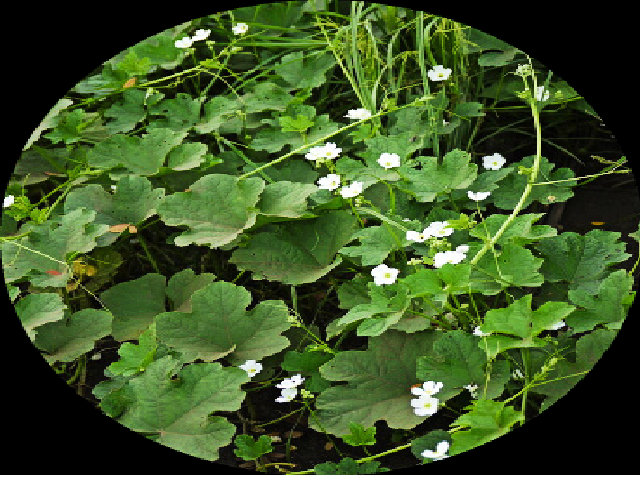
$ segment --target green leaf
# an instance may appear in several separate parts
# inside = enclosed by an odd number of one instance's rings
[[[148,106],[148,114],[164,117],[164,118],[154,120],[148,124],[150,128],[167,128],[179,132],[186,132],[200,122],[200,112],[202,104],[200,98],[193,98],[189,95],[184,93],[178,93],[175,98],[169,99],[165,99],[154,105]]]
[[[607,330],[596,330],[579,338],[576,344],[576,352],[575,363],[564,358],[559,360],[543,384],[534,386],[531,390],[548,396],[541,405],[541,412],[545,410],[568,392],[585,374],[589,372],[610,346],[618,332]]]
[[[379,420],[385,420],[390,428],[411,429],[424,421],[425,417],[416,416],[410,404],[412,397],[410,387],[418,382],[415,372],[417,357],[428,355],[432,348],[433,343],[438,337],[438,332],[432,331],[409,334],[393,330],[389,330],[380,336],[371,338],[367,351],[346,351],[337,353],[336,357],[319,368],[322,376],[328,380],[346,382],[348,384],[331,387],[321,393],[317,398],[316,403],[318,419],[323,428],[331,434],[340,436],[349,433],[349,422],[355,422],[369,429]],[[320,428],[312,420],[309,425],[316,430]]]
[[[380,462],[376,461],[371,461],[359,463],[349,457],[344,458],[337,464],[333,462],[326,462],[315,466],[314,471],[316,475],[355,475],[368,474],[383,473],[389,471],[389,468],[379,467]]]
[[[208,147],[202,143],[196,142],[194,143],[184,143],[175,147],[169,154],[167,158],[167,167],[177,171],[187,170],[195,168],[199,166],[204,162]]]
[[[464,427],[468,427],[468,430],[454,432],[451,437],[452,444],[449,450],[449,455],[455,455],[474,448],[497,438],[509,432],[514,424],[525,419],[521,412],[516,411],[512,406],[507,406],[503,403],[485,399],[479,399],[471,407],[467,407],[469,412],[457,418],[452,425]]]
[[[117,419],[119,423],[134,431],[147,434],[156,434],[155,441],[174,450],[211,461],[218,460],[218,448],[230,443],[231,439],[235,432],[235,427],[222,417],[210,416],[213,411],[238,411],[245,394],[239,387],[246,382],[246,373],[238,368],[224,368],[218,363],[205,363],[188,365],[179,371],[175,380],[170,379],[180,362],[170,357],[166,356],[150,364],[141,375],[131,378],[125,386],[108,394],[102,402],[114,401],[121,412]]]
[[[266,435],[261,435],[257,441],[253,439],[250,435],[243,434],[236,436],[234,443],[238,448],[234,449],[234,454],[239,457],[245,460],[254,460],[265,454],[273,451],[272,441],[270,437]]]
[[[482,339],[479,344],[482,349],[483,346],[489,357],[493,358],[499,353],[510,348],[542,345],[536,338],[539,334],[555,325],[577,308],[564,302],[549,301],[543,304],[535,312],[531,310],[532,295],[530,294],[515,301],[506,308],[492,309],[486,313],[483,325],[479,327],[484,334],[492,333],[492,335]],[[512,339],[501,334],[511,335],[519,337],[522,341]]]
[[[296,115],[295,118],[288,116],[282,116],[277,119],[279,123],[283,132],[289,132],[287,131],[298,132],[303,132],[314,125],[314,122],[310,120],[307,116],[301,115]]]
[[[127,175],[120,178],[117,182],[115,192],[108,192],[100,185],[87,185],[71,191],[65,199],[64,209],[67,214],[81,207],[87,207],[96,212],[94,223],[112,226],[126,224],[136,225],[156,213],[156,208],[159,202],[164,196],[164,188],[153,189],[150,181],[143,177],[132,175]],[[120,236],[121,232],[105,232],[98,240],[98,245],[103,246],[111,244]]]
[[[478,346],[478,338],[463,331],[458,330],[446,333],[433,344],[433,352],[428,356],[418,357],[416,375],[421,381],[434,381],[443,383],[443,393],[458,393],[459,389],[470,384],[484,385],[485,377],[483,368],[487,360],[485,352]]]
[[[518,245],[522,245],[536,241],[546,237],[552,237],[557,235],[557,231],[552,227],[547,225],[538,225],[534,226],[532,225],[546,214],[523,214],[517,216],[497,240],[497,244],[504,244],[511,240]],[[469,231],[469,235],[480,239],[486,242],[496,234],[508,217],[508,215],[498,214],[493,214],[477,225]]]
[[[570,290],[568,294],[570,301],[580,308],[572,313],[566,318],[567,325],[574,329],[574,333],[581,333],[592,329],[600,324],[609,324],[623,321],[625,317],[624,300],[630,292],[633,286],[633,276],[624,270],[617,270],[602,280],[595,295],[590,294],[584,290]]]
[[[237,111],[240,110],[240,104],[238,100],[221,96],[216,96],[204,104],[204,112],[200,121],[195,127],[196,131],[201,134],[205,134],[214,131],[218,131],[224,124],[233,120],[237,121],[239,128],[241,125]]]
[[[107,130],[103,125],[102,120],[99,114],[95,112],[86,112],[80,108],[61,113],[57,123],[52,132],[42,135],[54,143],[63,142],[67,145],[86,139],[93,141],[98,141],[102,140],[108,136]]]
[[[317,185],[300,183],[288,181],[280,181],[266,185],[257,206],[261,215],[291,218],[302,218],[314,215],[307,210],[307,198],[318,190]]]
[[[332,359],[334,355],[329,353],[318,351],[307,351],[303,352],[289,351],[285,353],[283,361],[281,363],[281,368],[290,372],[299,372],[310,373],[316,371],[322,365]]]
[[[134,280],[119,283],[102,293],[100,297],[102,302],[113,313],[113,337],[118,341],[133,340],[138,338],[141,333],[147,329],[157,314],[165,311],[165,300],[166,280],[164,276],[155,273],[151,273]]]
[[[541,253],[544,259],[541,271],[547,282],[568,282],[570,290],[583,290],[591,294],[596,294],[601,279],[607,275],[610,266],[625,260],[631,256],[625,252],[625,244],[619,241],[621,233],[594,229],[583,235],[573,232],[565,232],[553,238],[541,239],[535,248]]]
[[[208,244],[213,248],[225,245],[236,239],[241,232],[254,224],[256,219],[256,211],[255,207],[264,188],[264,181],[258,178],[240,179],[231,175],[211,174],[202,177],[191,186],[189,192],[179,192],[165,197],[158,206],[157,211],[164,223],[168,225],[186,225],[190,229],[173,239],[176,245],[185,246],[193,243],[201,245]]]
[[[71,276],[71,269],[65,265],[67,255],[73,252],[85,253],[90,251],[97,246],[96,239],[107,231],[108,226],[94,223],[96,212],[83,208],[79,208],[64,215],[48,220],[40,225],[24,224],[19,233],[30,231],[29,235],[15,240],[3,242],[1,248],[5,282],[10,283],[28,275],[31,285],[41,287],[65,287]]]
[[[51,322],[57,322],[63,319],[67,307],[58,294],[50,293],[34,293],[26,296],[18,301],[14,306],[16,313],[29,337],[33,341],[36,336],[36,328]]]
[[[471,288],[479,291],[486,295],[495,295],[504,288],[509,286],[532,287],[543,285],[544,277],[538,272],[543,260],[535,257],[527,248],[511,243],[506,243],[500,252],[496,251],[497,260],[492,251],[488,251],[477,263],[470,275]],[[473,258],[475,252],[470,249],[467,254],[467,258]]]
[[[534,156],[528,156],[518,162],[507,165],[514,167],[514,171],[503,180],[499,182],[499,189],[492,194],[494,204],[499,208],[507,210],[513,210],[520,200],[528,180],[528,176],[517,173],[519,167],[532,168]],[[544,185],[537,185],[533,186],[530,193],[521,207],[525,208],[535,201],[545,204],[564,202],[573,196],[572,187],[576,185],[576,181],[572,180]],[[540,157],[539,171],[536,182],[545,182],[570,179],[576,175],[568,168],[562,168],[552,171],[555,165],[549,162],[545,157]]]
[[[376,432],[376,427],[371,427],[366,429],[361,425],[356,423],[350,422],[349,427],[351,434],[343,435],[342,438],[346,443],[353,446],[370,445],[374,445],[376,442],[375,436]]]
[[[164,343],[193,359],[201,359],[208,362],[224,357],[234,365],[239,365],[249,359],[258,360],[281,351],[289,345],[289,340],[279,334],[292,326],[288,321],[288,308],[282,300],[270,300],[261,302],[249,312],[245,311],[251,302],[251,295],[246,289],[227,282],[216,282],[198,290],[191,297],[192,308],[190,312],[169,312],[159,314],[155,320],[158,338]]]
[[[164,163],[166,156],[172,148],[180,144],[187,135],[186,131],[176,131],[166,128],[149,128],[147,134],[141,137],[117,134],[95,145],[87,154],[87,160],[90,166],[101,168],[110,168],[121,166],[132,173],[142,175],[151,175],[156,174]]]
[[[386,224],[370,227],[362,229],[354,234],[353,239],[358,239],[361,245],[355,246],[344,247],[338,252],[347,256],[356,257],[361,257],[361,261],[362,265],[377,265],[383,262],[392,250],[399,249],[408,244],[404,231]]]
[[[173,311],[180,312],[190,312],[192,307],[191,304],[191,297],[194,292],[205,287],[210,284],[215,280],[216,276],[211,273],[205,272],[199,275],[195,274],[192,269],[185,269],[173,275],[167,284],[166,295],[171,301]]]
[[[280,63],[274,67],[274,71],[289,85],[289,90],[293,89],[314,88],[322,85],[326,82],[325,73],[336,64],[336,60],[332,54],[324,52],[310,54],[306,54],[301,51],[297,51],[283,56]]]
[[[419,161],[422,166],[420,170],[404,165],[398,168],[398,173],[405,179],[397,183],[399,187],[410,191],[419,202],[430,202],[434,200],[436,195],[456,189],[462,189],[468,187],[477,177],[477,165],[470,163],[470,155],[466,152],[456,149],[447,153],[439,164],[435,157],[418,157],[414,160]]]
[[[314,282],[340,264],[341,259],[335,259],[336,252],[349,241],[356,225],[355,217],[345,211],[331,211],[321,217],[299,221],[292,225],[283,223],[273,230],[258,233],[250,239],[247,246],[238,248],[233,254],[230,261],[237,265],[239,269],[249,270],[270,280],[295,285]]]
[[[104,311],[88,308],[76,312],[68,319],[42,325],[37,330],[37,334],[34,345],[45,352],[43,355],[47,362],[52,364],[58,361],[65,362],[70,362],[94,348],[95,341],[107,336],[111,333],[112,314]]]
[[[145,91],[136,89],[127,89],[122,93],[123,98],[121,102],[114,103],[111,107],[106,110],[104,114],[105,117],[115,119],[105,124],[110,134],[114,134],[118,133],[127,132],[135,128],[135,126],[146,118],[146,113],[144,105],[145,95]]]
[[[119,375],[128,377],[143,371],[154,359],[157,347],[157,342],[155,328],[155,324],[152,323],[149,328],[141,334],[138,339],[138,344],[126,342],[121,345],[118,350],[119,360],[110,364],[108,370],[114,375]]]

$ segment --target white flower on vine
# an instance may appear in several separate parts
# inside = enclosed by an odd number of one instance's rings
[[[286,378],[280,383],[275,387],[283,389],[289,389],[294,388],[300,385],[305,381],[305,377],[301,377],[300,373],[288,378]]]
[[[350,198],[358,196],[363,190],[363,182],[358,181],[354,181],[348,186],[342,187],[340,193],[343,198]]]
[[[427,74],[432,81],[438,81],[447,80],[452,72],[452,69],[445,68],[441,65],[437,65],[428,70]]]
[[[348,110],[348,114],[344,116],[352,120],[362,120],[371,117],[371,111],[368,110],[363,108],[358,109]]]
[[[296,387],[291,387],[293,388],[286,388],[281,390],[281,394],[280,397],[276,398],[275,401],[279,403],[286,402],[288,402],[294,399],[297,395],[298,391]]]
[[[12,206],[15,201],[15,197],[12,195],[8,195],[10,196],[5,197],[3,203],[3,208],[6,208]]]
[[[467,192],[469,199],[477,201],[481,201],[487,198],[490,194],[490,192],[479,192],[475,193],[471,191]]]
[[[380,264],[371,270],[371,274],[374,278],[374,283],[377,285],[392,284],[396,281],[399,270],[397,269],[388,267],[386,264]]]
[[[427,381],[423,383],[422,387],[411,387],[411,393],[415,395],[422,396],[429,396],[434,395],[440,391],[443,386],[442,382]]]
[[[415,415],[420,416],[428,416],[436,413],[438,405],[438,399],[427,395],[423,395],[419,397],[411,400],[411,405],[414,409]]]
[[[192,43],[192,39],[187,36],[186,36],[181,39],[174,42],[175,47],[180,48],[186,48],[191,47]]]
[[[450,457],[446,453],[449,447],[449,443],[446,441],[440,441],[436,446],[435,451],[430,450],[426,449],[421,454],[423,457],[431,459],[435,461]]]
[[[423,243],[425,240],[431,237],[431,235],[427,228],[423,232],[411,231],[407,231],[406,234],[406,238],[408,241],[417,242]]]
[[[340,184],[340,175],[336,174],[329,174],[326,176],[318,179],[318,185],[319,189],[326,189],[332,191],[338,188]]]
[[[400,155],[393,153],[382,153],[380,157],[377,161],[379,165],[386,169],[392,168],[400,166]]]
[[[483,159],[483,166],[487,169],[494,170],[498,170],[506,163],[506,159],[498,153],[494,153],[494,154],[490,156],[486,156],[482,157]]]
[[[423,233],[426,235],[427,233],[435,237],[441,237],[448,236],[452,234],[454,230],[448,226],[447,220],[442,222],[433,222],[427,227]]]
[[[245,34],[248,30],[248,25],[245,23],[236,23],[232,28],[233,33],[236,35],[240,35]]]
[[[191,37],[191,40],[194,41],[204,40],[210,36],[211,30],[209,29],[198,29],[200,30],[196,30],[195,34]]]
[[[440,268],[446,264],[457,264],[466,258],[466,254],[462,251],[446,251],[436,253],[434,257],[434,268]]]
[[[243,364],[238,367],[246,371],[249,377],[253,377],[254,376],[261,371],[263,367],[262,364],[254,360],[248,360]]]
[[[469,248],[469,246],[467,245],[461,245],[457,247],[455,251],[457,252],[464,253],[468,252]]]

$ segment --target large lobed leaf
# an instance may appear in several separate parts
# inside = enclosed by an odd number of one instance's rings
[[[233,364],[241,364],[249,359],[258,360],[281,351],[289,345],[289,340],[280,334],[292,325],[288,322],[288,308],[282,300],[270,300],[261,302],[249,312],[245,311],[251,302],[251,295],[245,288],[226,282],[215,282],[197,291],[191,297],[191,312],[170,312],[159,314],[155,319],[158,338],[166,344],[184,354],[189,358],[211,361],[225,357]]]
[[[231,367],[224,368],[218,363],[205,363],[188,365],[179,371],[174,381],[171,377],[179,362],[168,355],[150,364],[142,374],[131,379],[125,386],[106,395],[103,401],[116,403],[120,413],[117,419],[124,426],[134,431],[147,434],[155,434],[157,442],[181,452],[210,461],[218,460],[218,449],[223,446],[229,444],[235,432],[235,426],[222,417],[209,416],[215,411],[238,411],[245,394],[239,387],[247,381],[246,373],[240,369]]]
[[[314,282],[336,267],[342,260],[334,258],[338,250],[348,242],[356,227],[356,220],[350,212],[342,211],[332,211],[320,217],[279,226],[273,230],[258,233],[250,239],[247,246],[238,248],[229,260],[241,269],[249,270],[269,280],[295,285]]]
[[[258,178],[240,179],[231,175],[211,174],[204,176],[193,184],[187,192],[179,192],[164,198],[157,207],[158,214],[166,225],[186,225],[190,229],[175,238],[174,243],[179,246],[185,246],[193,243],[201,245],[208,244],[213,248],[225,245],[234,240],[244,230],[252,226],[256,220],[256,205],[265,186],[264,181]]]
[[[411,429],[424,421],[425,417],[415,416],[410,402],[413,397],[410,391],[411,386],[419,382],[416,373],[416,358],[431,353],[433,342],[439,337],[439,332],[431,331],[408,334],[390,329],[380,336],[371,338],[367,351],[353,351],[339,352],[334,359],[319,368],[323,377],[332,381],[347,381],[346,385],[334,386],[322,392],[317,399],[318,419],[323,428],[329,433],[340,436],[350,433],[349,422],[357,423],[366,428],[372,427],[377,420],[385,420],[391,428]],[[316,422],[310,421],[312,428],[321,431]]]

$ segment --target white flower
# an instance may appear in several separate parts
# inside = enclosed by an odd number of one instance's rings
[[[187,36],[185,36],[180,40],[176,40],[174,43],[175,47],[180,48],[186,48],[191,47],[192,43],[192,39]]]
[[[343,198],[350,198],[358,196],[363,190],[363,182],[354,181],[348,186],[342,187],[340,192]]]
[[[324,146],[325,158],[329,159],[333,159],[339,156],[342,150],[341,148],[337,148],[335,143],[331,143],[329,142]]]
[[[407,231],[406,234],[406,239],[409,241],[418,242],[422,243],[427,239],[431,237],[427,228],[422,233],[421,232],[413,231]]]
[[[448,227],[448,221],[442,222],[432,222],[423,233],[428,234],[435,237],[440,237],[449,236],[454,231],[453,228]]]
[[[564,321],[559,321],[548,328],[548,330],[557,330],[567,325],[565,323]]]
[[[275,386],[282,389],[289,389],[294,388],[300,385],[304,382],[305,378],[306,377],[301,377],[300,373],[295,375],[289,378],[286,378],[279,384]]]
[[[400,166],[400,158],[398,154],[392,153],[382,153],[380,157],[377,162],[384,168],[386,169]]]
[[[254,376],[261,371],[263,367],[262,364],[254,360],[248,360],[243,364],[238,367],[246,371],[249,377],[253,377]]]
[[[434,264],[435,268],[441,268],[445,264],[457,264],[466,258],[464,251],[455,251],[451,251],[439,252],[435,254],[434,259]]]
[[[461,245],[457,247],[455,251],[458,252],[464,253],[468,252],[469,248],[467,245]]]
[[[329,174],[326,176],[318,179],[318,187],[321,189],[327,189],[332,191],[338,188],[340,184],[340,175],[336,174]]]
[[[550,93],[548,90],[545,90],[544,86],[538,86],[536,90],[536,99],[541,102],[549,99]]]
[[[490,194],[490,192],[479,192],[475,193],[471,191],[467,192],[469,198],[472,200],[479,201],[486,199]]]
[[[210,36],[211,30],[209,29],[198,29],[200,30],[196,30],[195,34],[191,37],[191,40],[194,41],[204,40]]]
[[[298,392],[296,387],[292,387],[294,388],[286,388],[282,390],[281,389],[281,393],[280,397],[276,398],[275,401],[280,403],[284,402],[288,402],[295,398]]]
[[[333,159],[340,155],[342,148],[337,148],[335,143],[328,142],[325,146],[318,146],[312,147],[309,151],[304,157],[308,160],[315,160],[315,161],[327,159]]]
[[[360,108],[361,109],[349,110],[348,109],[348,114],[344,116],[352,120],[362,120],[371,117],[371,113],[370,111],[366,109]]]
[[[474,330],[473,335],[481,337],[489,336],[491,334],[489,333],[483,333],[480,328],[479,326],[476,326]]]
[[[494,153],[493,155],[489,156],[483,156],[483,165],[486,169],[497,170],[501,168],[507,160],[498,153]]]
[[[240,35],[245,34],[248,30],[248,25],[245,23],[236,23],[232,28],[233,33],[236,35]]]
[[[324,147],[320,146],[315,146],[310,149],[305,155],[306,160],[311,160],[311,161],[320,159],[325,157],[325,151]]]
[[[419,397],[411,400],[411,405],[414,409],[414,413],[419,416],[426,416],[434,414],[437,410],[438,403],[438,399],[436,398],[425,395]]]
[[[10,196],[5,197],[3,203],[3,208],[5,208],[9,207],[14,203],[15,199],[16,198],[12,195],[8,195]]]
[[[441,65],[436,65],[430,69],[427,73],[428,77],[433,81],[439,81],[448,79],[452,71],[453,70],[445,68]]]
[[[428,382],[424,382],[422,387],[411,387],[411,393],[415,395],[422,396],[430,396],[438,393],[443,386],[443,382],[426,381]]]
[[[522,373],[520,369],[515,369],[512,374],[512,378],[515,380],[520,380],[524,379],[524,375]]]
[[[444,454],[448,451],[449,445],[448,441],[440,441],[436,446],[436,451],[428,450],[428,449],[423,451],[421,455],[424,457],[429,458],[435,461],[450,457]]]
[[[374,278],[374,283],[377,285],[389,284],[393,284],[396,280],[399,270],[397,269],[388,267],[386,264],[380,264],[371,270],[371,274]]]

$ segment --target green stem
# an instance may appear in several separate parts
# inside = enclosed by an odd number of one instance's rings
[[[148,259],[156,273],[162,275],[158,266],[155,260],[151,254],[147,245],[146,241],[140,232],[137,232],[137,237]]]

